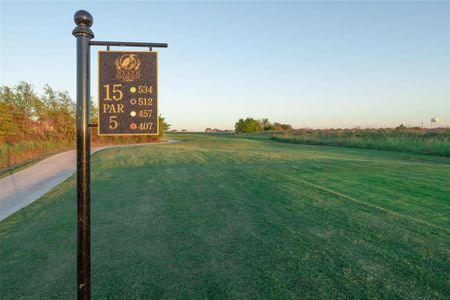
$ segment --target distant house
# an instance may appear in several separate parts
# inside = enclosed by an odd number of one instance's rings
[[[211,128],[206,128],[205,131],[206,133],[210,133],[213,132]]]
[[[181,132],[188,132],[188,130],[184,129],[182,129]]]

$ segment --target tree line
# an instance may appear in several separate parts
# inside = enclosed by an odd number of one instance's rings
[[[259,119],[248,118],[244,119],[240,118],[237,123],[236,121],[235,128],[235,133],[255,133],[265,131],[289,131],[293,129],[290,124],[284,124],[276,122],[273,123],[268,120],[270,119],[265,118],[258,120]]]
[[[0,121],[2,125],[0,128],[0,141],[11,143],[16,143],[28,138],[37,139],[42,139],[53,138],[63,140],[71,139],[75,134],[75,104],[71,99],[67,91],[56,91],[48,85],[44,85],[44,93],[40,96],[37,95],[30,83],[22,82],[13,87],[5,86],[0,86]]]

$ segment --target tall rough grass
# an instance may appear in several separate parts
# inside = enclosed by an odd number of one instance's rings
[[[17,143],[5,143],[0,146],[0,173],[7,169],[14,168],[27,163],[50,155],[59,152],[71,149],[74,145],[72,141],[44,140],[27,140]]]
[[[70,137],[64,140],[60,139],[50,138],[45,139],[37,137],[35,140],[32,136],[27,139],[21,141],[9,143],[0,140],[0,173],[4,172],[11,169],[19,168],[23,165],[49,156],[53,154],[75,148],[75,137]],[[97,135],[97,130],[93,129],[91,132],[91,147],[106,145],[143,143],[154,142],[158,141],[159,136],[134,136],[130,137],[126,136],[103,136],[101,137]]]
[[[450,128],[429,129],[409,128],[407,129],[340,129],[314,130],[302,129],[282,134],[275,134],[270,138],[280,142],[317,145],[338,146],[385,150],[442,156],[450,156]]]

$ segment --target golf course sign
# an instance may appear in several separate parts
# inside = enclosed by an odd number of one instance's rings
[[[98,135],[154,135],[158,134],[158,114],[157,91],[157,52],[151,51],[143,52],[115,51],[98,51],[98,106],[99,110],[98,117]]]

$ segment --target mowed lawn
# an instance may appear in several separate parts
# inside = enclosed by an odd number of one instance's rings
[[[92,291],[93,299],[287,299],[392,298],[415,299],[450,299],[450,158],[445,158],[369,150],[297,145],[265,141],[198,135],[178,135],[183,143],[110,149],[96,153],[92,160]],[[0,299],[74,299],[76,295],[76,203],[75,180],[73,176],[44,197],[0,223]]]

